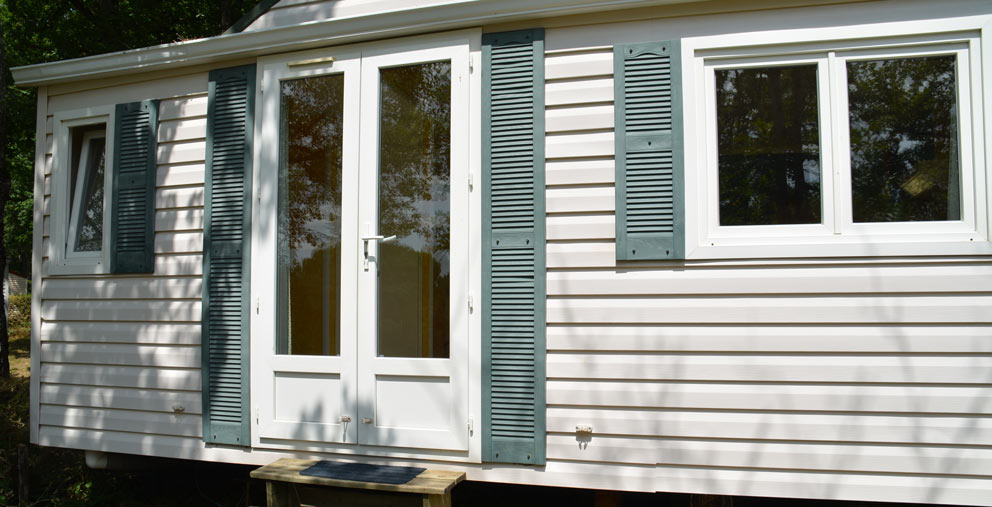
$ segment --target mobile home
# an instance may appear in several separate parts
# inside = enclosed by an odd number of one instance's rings
[[[466,471],[469,480],[634,491],[992,505],[992,245],[990,239],[992,68],[992,4],[983,1],[875,0],[505,0],[284,0],[263,3],[231,31],[216,37],[13,69],[17,84],[38,88],[31,366],[31,442],[101,452],[257,464],[283,457],[310,457]]]

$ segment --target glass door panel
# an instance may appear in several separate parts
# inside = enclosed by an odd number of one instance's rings
[[[449,303],[450,175],[451,61],[441,61],[389,68],[380,70],[380,121],[378,221],[380,235],[397,237],[380,245],[378,259],[378,355],[385,357],[447,358],[449,354]]]
[[[344,80],[343,73],[286,80],[281,83],[280,132],[278,259],[281,315],[277,354],[304,355],[338,355],[340,339],[341,257],[341,198]]]

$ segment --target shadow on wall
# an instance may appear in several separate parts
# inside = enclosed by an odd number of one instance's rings
[[[975,302],[953,312],[941,312],[942,300],[971,295],[947,290],[928,292],[923,281],[907,287],[904,272],[923,267],[936,277],[943,266],[895,262],[812,267],[808,261],[793,266],[715,267],[699,262],[615,267],[618,276],[634,272],[700,279],[699,293],[666,292],[661,282],[653,295],[629,296],[629,306],[610,305],[617,297],[596,295],[557,279],[559,295],[549,295],[549,327],[569,327],[588,338],[605,328],[601,340],[616,336],[618,345],[584,350],[582,336],[558,339],[561,344],[549,352],[549,411],[637,410],[639,423],[634,430],[659,466],[658,487],[707,487],[727,480],[728,473],[740,469],[769,473],[786,470],[812,480],[804,491],[823,498],[850,494],[836,474],[898,473],[929,502],[946,501],[958,486],[949,474],[972,474],[981,469],[981,451],[960,449],[959,444],[979,444],[988,440],[990,421],[985,416],[992,405],[987,386],[992,380],[981,336],[987,326],[964,328],[987,322]],[[829,279],[846,270],[848,293],[799,286],[774,292],[760,286],[745,294],[701,291],[715,283],[705,273],[717,269],[728,271],[762,269],[767,280],[795,278],[799,271],[818,271],[813,282]],[[577,440],[580,459],[594,461],[605,455],[640,462],[600,429],[592,437]],[[586,310],[598,296],[604,308],[616,308],[604,324]],[[747,481],[734,485],[734,490],[758,494],[769,489]],[[587,366],[577,371],[575,364],[584,357]],[[745,297],[752,310],[737,308]],[[698,310],[711,307],[709,317]]]

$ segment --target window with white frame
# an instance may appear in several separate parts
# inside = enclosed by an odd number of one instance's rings
[[[896,40],[754,49],[697,52],[698,76],[703,80],[705,99],[699,139],[704,139],[702,189],[699,252],[718,256],[716,249],[752,256],[906,255],[979,252],[988,250],[985,177],[981,146],[981,76],[976,37],[942,37],[942,41]]]
[[[113,106],[57,113],[55,117],[55,143],[53,147],[53,204],[51,212],[52,234],[50,240],[50,273],[58,274],[104,273],[108,271],[110,218],[109,213],[111,181],[112,143]]]

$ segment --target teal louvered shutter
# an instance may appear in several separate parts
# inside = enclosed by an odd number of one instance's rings
[[[119,274],[136,273],[152,273],[154,269],[154,199],[157,170],[157,133],[159,100],[148,100],[116,105],[114,161],[112,183],[110,261],[111,272]]]
[[[483,460],[490,462],[545,464],[545,263],[544,92],[544,56],[543,29],[483,35],[483,42],[483,300]]]
[[[203,437],[205,442],[249,446],[249,278],[251,182],[255,86],[255,65],[211,71],[209,76],[206,154],[202,337],[203,397]]]
[[[682,125],[680,52],[678,41],[617,45],[614,50],[616,207],[616,260],[663,260],[684,258],[684,162]]]

